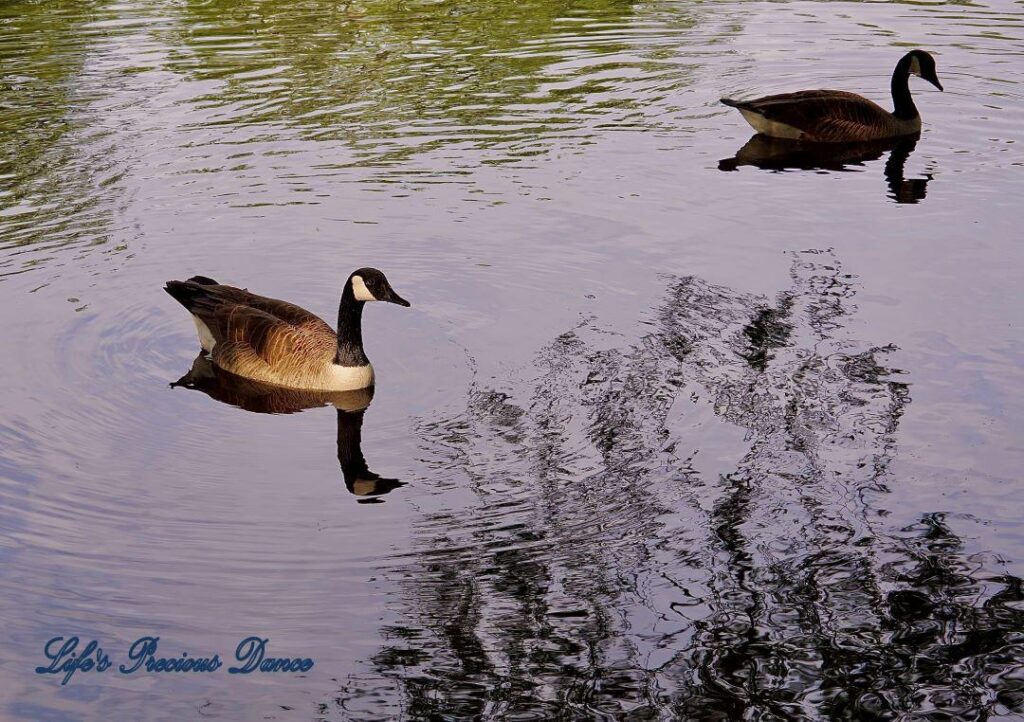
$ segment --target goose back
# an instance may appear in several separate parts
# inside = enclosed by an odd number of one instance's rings
[[[737,108],[755,130],[769,136],[816,142],[872,141],[918,133],[921,128],[920,116],[902,120],[867,98],[845,91],[819,89],[774,95],[744,102],[723,99],[723,103]]]

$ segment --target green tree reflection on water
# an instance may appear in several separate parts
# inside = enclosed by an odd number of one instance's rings
[[[307,138],[347,140],[381,163],[394,162],[415,151],[453,141],[475,145],[529,141],[525,153],[537,153],[532,143],[538,135],[558,133],[613,110],[620,120],[633,111],[639,114],[650,97],[609,92],[624,74],[643,75],[646,86],[661,78],[666,88],[681,81],[679,68],[658,52],[658,43],[639,48],[625,30],[633,15],[634,2],[389,2],[353,4],[264,2],[236,3],[222,1],[185,4],[173,46],[187,48],[195,56],[178,61],[197,78],[224,80],[224,84],[199,101],[213,105],[232,104],[246,111],[224,122],[297,125]],[[677,13],[672,21],[677,28],[693,25],[687,13]],[[575,78],[576,71],[585,69],[590,77]]]
[[[81,232],[95,239],[102,237],[106,213],[92,214],[100,200],[90,189],[92,171],[76,164],[77,144],[65,142],[73,133],[83,131],[87,123],[75,115],[75,108],[90,100],[82,96],[75,79],[82,73],[95,38],[82,32],[100,3],[88,2],[16,2],[0,4],[0,193],[0,247],[44,240],[54,233],[58,238],[69,217],[91,218]]]
[[[649,112],[690,82],[696,66],[676,52],[696,23],[695,9],[608,0],[584,2],[244,2],[219,0],[170,3],[142,0],[126,4],[15,2],[0,8],[0,136],[4,149],[0,158],[0,227],[5,245],[101,244],[120,235],[109,226],[135,188],[124,176],[137,170],[143,179],[181,155],[183,148],[220,143],[248,145],[244,152],[294,154],[301,143],[322,143],[324,160],[301,181],[316,188],[315,173],[326,168],[366,168],[354,181],[387,172],[425,177],[456,177],[479,165],[520,162],[548,151],[588,142],[599,131],[660,127],[662,121]],[[174,173],[231,172],[223,158],[215,164],[174,169]],[[433,154],[428,164],[411,164],[412,159]]]

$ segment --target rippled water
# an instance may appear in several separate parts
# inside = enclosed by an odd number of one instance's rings
[[[478,2],[79,2],[9,2],[0,6],[0,296],[5,340],[0,427],[0,710],[9,719],[825,719],[973,719],[1024,718],[1024,530],[1020,492],[1024,399],[1019,198],[1024,190],[1024,7],[1018,3]],[[160,288],[165,280],[199,273],[298,303],[330,319],[349,270],[378,265],[413,308],[369,308],[364,331],[379,380],[373,397],[307,398],[231,386],[202,366],[190,320]],[[819,86],[850,89],[886,103],[890,68],[908,47],[933,50],[945,93],[911,83],[926,126],[918,142],[798,156],[761,143],[719,99]],[[138,636],[159,635],[162,654],[228,657],[245,635],[269,636],[272,652],[314,658],[309,674],[257,676],[78,673],[67,686],[33,672],[51,636],[96,637],[118,662]]]

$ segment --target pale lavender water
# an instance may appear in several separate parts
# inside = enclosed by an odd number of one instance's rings
[[[386,4],[129,2],[52,5],[17,2],[0,9],[0,288],[5,343],[0,430],[0,698],[6,719],[369,719],[378,718],[979,719],[1024,716],[1024,544],[1019,483],[1022,460],[1021,232],[1024,12],[1019,4],[741,3]],[[287,415],[255,414],[167,384],[187,372],[198,349],[188,316],[160,289],[165,280],[199,273],[298,303],[331,320],[347,272],[378,265],[413,308],[369,307],[363,332],[380,381],[361,428],[363,456],[373,471],[406,483],[371,504],[347,490],[338,460],[338,413],[328,407]],[[844,87],[885,103],[892,64],[916,45],[934,51],[945,93],[912,83],[926,128],[913,150],[831,170],[717,169],[749,140],[750,128],[716,99],[811,87]],[[226,655],[249,633],[270,637],[272,650],[316,660],[308,675],[77,674],[68,685],[34,672],[52,635],[98,638],[118,664],[138,636],[159,635],[163,654]]]

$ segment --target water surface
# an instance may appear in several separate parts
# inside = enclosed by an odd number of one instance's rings
[[[0,300],[5,339],[0,436],[1,716],[13,719],[422,719],[983,719],[1024,717],[1024,530],[1019,489],[1024,398],[1019,198],[1024,190],[1024,7],[1010,3],[682,2],[128,2],[7,3],[0,10]],[[380,266],[413,308],[367,308],[364,335],[380,381],[371,400],[347,403],[168,386],[192,370],[198,349],[188,316],[160,289],[165,280],[200,274],[294,301],[332,320],[345,276],[362,265]],[[841,157],[789,157],[750,164],[750,128],[718,99],[813,87],[848,88],[885,103],[891,66],[911,46],[934,51],[945,93],[911,83],[926,126],[918,141]],[[316,660],[306,676],[77,674],[69,685],[32,673],[50,636],[97,638],[117,658],[141,635],[160,635],[163,654],[227,655],[250,633],[270,637],[272,651]]]

